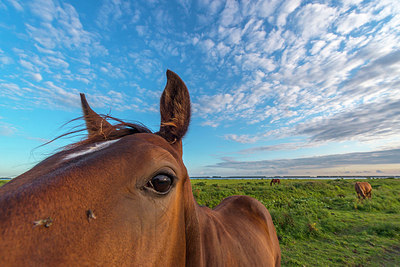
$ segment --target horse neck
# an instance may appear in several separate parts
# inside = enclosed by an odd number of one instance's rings
[[[217,214],[212,210],[207,207],[203,207],[198,205],[192,196],[191,206],[189,211],[186,215],[186,266],[210,266],[210,264],[216,266],[223,266],[224,259],[221,259],[225,255],[221,255],[220,251],[216,252],[215,249],[224,247],[225,249],[229,249],[225,246],[224,233],[219,232],[219,226],[223,223]]]
[[[220,226],[224,224],[223,219],[212,209],[198,205],[193,195],[189,179],[188,179],[185,186],[185,225],[186,247],[186,266],[210,266],[208,265],[223,266],[223,260],[220,253],[215,253],[214,249],[225,243],[224,234],[219,232]]]
[[[223,200],[213,211],[207,207],[201,207],[196,203],[192,194],[190,194],[190,204],[185,215],[186,219],[186,266],[257,266],[261,262],[271,266],[280,266],[280,252],[278,239],[276,237],[276,232],[270,215],[263,205],[255,200],[244,196],[233,196]],[[245,230],[247,226],[249,230]]]
[[[201,212],[197,203],[193,195],[190,180],[188,177],[185,182],[184,189],[184,198],[183,200],[185,204],[184,213],[185,211],[185,227],[186,249],[186,266],[204,266],[203,261],[202,263],[203,255],[202,240],[201,235],[202,229],[199,220],[199,216],[201,216]]]

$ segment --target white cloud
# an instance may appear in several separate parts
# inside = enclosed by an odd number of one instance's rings
[[[17,128],[12,125],[8,123],[0,122],[0,136],[11,136],[13,135],[17,132]]]
[[[319,40],[311,42],[313,43],[312,49],[310,51],[312,55],[314,55],[318,53],[326,44],[327,43],[323,40]]]
[[[243,54],[242,61],[243,69],[246,70],[254,70],[259,68],[266,72],[268,72],[273,71],[276,67],[276,66],[273,60],[267,57],[267,55],[264,56],[260,54],[254,53],[248,53],[244,55]]]
[[[193,46],[194,45],[195,46],[200,40],[196,35],[195,37],[193,37],[191,42]]]
[[[306,40],[312,37],[317,37],[327,32],[332,25],[337,16],[337,11],[335,8],[322,4],[308,4],[299,10],[296,16],[296,20],[295,24],[301,32],[302,37]]]
[[[20,60],[19,62],[21,66],[29,70],[34,71],[35,68],[34,68],[33,64],[25,60],[21,59]]]
[[[210,121],[205,121],[200,124],[203,126],[209,126],[215,128],[219,126],[220,124],[216,122]]]
[[[356,6],[360,4],[360,3],[364,1],[362,0],[341,0],[342,3],[345,8],[348,8],[350,6]]]
[[[359,37],[337,35],[330,32],[337,25],[344,22],[347,17],[344,12],[336,7],[320,4],[309,4],[296,8],[288,25],[296,24],[297,30],[292,31],[287,28],[273,29],[263,36],[264,25],[253,18],[241,24],[245,26],[233,25],[229,28],[218,26],[218,39],[226,41],[233,29],[238,29],[241,35],[240,42],[236,44],[228,42],[231,49],[229,60],[222,54],[217,58],[222,64],[217,66],[226,66],[223,73],[232,73],[234,78],[240,76],[240,82],[234,86],[226,85],[217,93],[195,99],[195,109],[200,110],[206,121],[218,124],[229,121],[234,118],[248,124],[267,123],[277,130],[239,135],[233,133],[226,138],[240,142],[264,139],[279,133],[288,136],[297,135],[287,126],[293,127],[316,116],[329,120],[344,111],[360,108],[369,103],[377,103],[378,99],[389,101],[398,93],[399,75],[398,71],[397,54],[392,52],[400,49],[400,41],[395,31],[396,21],[394,16],[390,20],[384,17],[387,24],[380,21],[374,29],[371,25],[370,33]],[[351,12],[359,14],[366,14],[366,10],[381,10],[364,3]],[[355,20],[353,26],[362,25],[362,17]],[[271,54],[279,50],[283,52],[278,58]],[[247,8],[242,14],[251,9]]]
[[[23,94],[23,89],[21,89],[19,85],[12,83],[0,82],[0,96],[9,98],[14,99],[19,96],[22,96]]]
[[[139,36],[143,36],[147,33],[145,32],[148,32],[148,27],[143,25],[137,25],[136,28],[136,30]]]
[[[262,152],[271,151],[292,150],[297,150],[302,148],[315,147],[320,145],[320,144],[316,142],[310,143],[299,142],[296,142],[292,143],[281,143],[274,145],[265,146],[248,148],[247,149],[243,149],[237,152],[237,153],[242,154],[252,154]]]
[[[156,25],[158,25],[162,27],[164,27],[167,25],[171,25],[172,23],[171,18],[168,13],[164,10],[160,9],[154,9],[153,12]]]
[[[161,62],[158,58],[154,56],[153,52],[149,50],[145,50],[138,53],[134,53],[132,52],[128,54],[129,58],[133,59],[133,63],[136,69],[140,71],[140,73],[146,74],[146,78],[150,78],[149,77],[153,78],[154,76],[158,77],[162,77],[163,73],[163,70]]]
[[[217,94],[219,95],[209,96],[202,96],[197,102],[193,103],[193,108],[194,106],[195,110],[200,111],[199,113],[210,114],[217,113],[223,111],[226,107],[230,105],[234,99],[232,95],[228,94]]]
[[[357,13],[353,11],[353,12],[340,19],[337,26],[337,31],[343,34],[347,34],[358,28],[368,22],[371,22],[371,16],[370,14],[362,13]]]
[[[43,79],[41,74],[39,73],[33,73],[32,76],[33,80],[37,82],[39,82]]]
[[[247,35],[249,45],[246,48],[247,51],[250,51],[259,50],[259,47],[256,47],[260,44],[264,44],[266,41],[266,37],[267,33],[263,30],[256,30],[258,31],[253,31]]]
[[[216,127],[235,122],[243,126],[240,133],[233,131],[220,134],[229,140],[244,143],[255,142],[269,138],[293,137],[301,133],[310,138],[323,142],[331,140],[329,134],[318,128],[318,124],[345,139],[370,137],[352,128],[350,115],[357,115],[356,111],[360,111],[361,125],[387,126],[391,121],[381,114],[396,116],[387,110],[377,110],[369,105],[395,102],[399,87],[400,67],[397,52],[400,48],[399,28],[400,24],[399,3],[392,1],[349,1],[309,3],[298,1],[218,1],[200,0],[195,5],[186,0],[179,0],[177,12],[181,15],[179,20],[171,20],[170,9],[164,8],[167,3],[155,2],[139,5],[131,1],[105,0],[99,11],[97,25],[102,31],[102,36],[90,29],[72,5],[62,2],[36,1],[29,4],[33,18],[25,23],[29,39],[36,43],[32,49],[12,50],[17,56],[15,61],[28,81],[1,83],[1,96],[26,98],[26,89],[35,90],[35,103],[42,101],[58,108],[65,108],[75,102],[79,92],[69,82],[83,82],[96,107],[112,106],[116,101],[127,109],[158,112],[156,107],[166,68],[177,68],[184,76],[193,95],[193,115],[202,117],[202,126]],[[110,43],[114,28],[140,39],[125,46],[123,42],[117,45],[105,60],[106,50],[100,42]],[[366,106],[382,120],[381,124],[373,122],[373,116],[364,115]],[[148,79],[155,84],[153,90],[137,85]],[[122,95],[123,88],[133,88],[134,96]],[[0,54],[0,62],[10,63],[9,55]],[[389,135],[372,129],[371,132],[382,138]],[[44,83],[43,77],[53,79],[52,83]],[[187,11],[199,17],[189,19]],[[343,132],[339,131],[343,119]],[[132,41],[128,34],[123,38]],[[40,14],[40,4],[45,8]],[[200,18],[206,22],[199,24]]]
[[[203,1],[204,3],[208,2],[207,4],[208,8],[208,10],[210,13],[210,15],[214,15],[222,8],[224,1],[222,0],[213,0],[211,1]]]
[[[239,5],[237,1],[233,0],[227,0],[225,6],[224,10],[222,11],[220,16],[221,24],[224,27],[228,27],[232,25],[236,25],[240,20]]]
[[[267,18],[271,17],[276,10],[282,2],[281,0],[270,0],[268,1],[258,1],[255,5],[253,2],[249,2],[248,6],[252,6],[247,9],[251,12],[246,13],[247,15],[256,14],[260,17],[263,18]]]
[[[211,50],[215,45],[215,44],[211,39],[207,39],[203,41],[202,40],[201,44],[203,48],[206,52],[210,52],[208,51]]]
[[[35,45],[34,43],[35,48],[39,51],[38,52],[47,54],[56,55],[56,54],[60,55],[61,53],[59,51],[55,51],[50,49],[47,49],[42,47],[36,43]]]
[[[221,41],[216,47],[216,48],[219,53],[220,57],[222,57],[222,58],[226,56],[226,54],[230,52],[230,48],[222,43]]]
[[[49,56],[45,58],[45,60],[48,64],[54,68],[62,68],[67,69],[69,67],[69,63],[64,60],[60,58],[58,58],[51,56]]]
[[[75,9],[72,5],[66,3],[61,6],[50,0],[37,0],[30,3],[31,12],[43,21],[37,25],[31,24],[26,24],[27,30],[30,36],[38,43],[37,48],[43,51],[49,51],[64,48],[81,52],[81,57],[87,57],[90,55],[107,54],[107,50],[101,45],[99,43],[97,35],[90,33],[84,29],[80,21],[79,16]]]
[[[122,102],[123,98],[125,97],[123,93],[112,90],[109,90],[107,94],[111,96],[111,98],[115,101]]]
[[[132,10],[132,2],[128,1],[120,0],[106,0],[102,1],[102,5],[99,10],[98,17],[96,24],[101,27],[105,27],[106,28],[117,23],[123,24],[123,27],[126,27],[128,23],[136,23],[140,17],[140,13],[138,9]],[[122,22],[123,17],[125,16],[129,17],[129,20],[125,20]]]
[[[287,17],[300,6],[301,2],[301,0],[287,0],[289,1],[284,1],[279,11],[281,11],[280,12],[277,18],[276,25],[280,27],[281,27],[285,26]]]
[[[228,43],[233,44],[239,44],[239,43],[241,40],[241,32],[239,28],[231,28],[229,29],[230,30],[226,29],[229,33],[228,37],[227,39]]]
[[[191,7],[191,1],[189,0],[178,0],[179,5],[181,5],[181,6],[187,15],[188,13],[189,15],[189,11]]]
[[[339,168],[351,167],[353,170],[353,176],[356,171],[354,165],[360,166],[365,171],[368,169],[367,173],[371,174],[371,171],[368,167],[368,165],[376,165],[382,167],[382,164],[393,165],[388,167],[393,167],[400,163],[400,149],[394,149],[388,150],[362,152],[358,152],[343,154],[334,154],[322,156],[306,157],[302,157],[290,159],[259,160],[257,161],[245,161],[235,160],[231,158],[221,158],[222,162],[206,167],[213,168],[227,168],[233,171],[245,171],[246,173],[260,171],[264,173],[275,173],[279,174],[291,172],[290,173],[299,175],[299,173],[305,170],[312,170],[315,175],[316,170],[320,176],[322,171],[323,172],[338,173],[338,170],[334,170],[333,168]],[[376,172],[376,167],[373,166],[375,175],[382,172]],[[341,176],[346,173],[341,172]]]
[[[263,42],[263,48],[266,53],[270,54],[278,50],[281,50],[284,46],[285,40],[283,36],[282,35],[282,30],[277,30],[273,29],[268,35],[268,37],[266,40],[262,40]]]
[[[259,140],[259,137],[252,136],[246,135],[244,135],[228,134],[224,136],[225,139],[234,141],[240,143],[254,143]]]
[[[30,9],[32,13],[39,17],[46,22],[52,22],[59,10],[58,9],[54,4],[55,3],[51,0],[35,0],[30,3]]]
[[[0,55],[0,64],[3,65],[8,65],[13,63],[13,59],[12,58],[8,56]]]
[[[113,66],[111,63],[107,62],[108,63],[102,63],[105,65],[100,68],[100,70],[103,72],[107,74],[111,77],[116,78],[125,78],[125,76],[121,68]]]
[[[395,136],[400,137],[400,126],[400,118],[398,115],[400,111],[400,98],[396,100],[381,102],[381,101],[363,105],[328,118],[320,117],[303,124],[299,124],[295,129],[296,133],[309,135],[312,141],[327,141],[338,140],[338,141],[355,139],[360,140],[377,140],[382,138],[386,138],[390,136]]]
[[[23,10],[23,8],[20,1],[18,0],[5,0],[10,4],[18,11],[22,12]]]

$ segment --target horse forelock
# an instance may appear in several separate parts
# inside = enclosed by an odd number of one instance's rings
[[[32,169],[28,172],[34,177],[43,173],[44,170],[58,168],[60,164],[74,158],[99,151],[113,144],[123,137],[140,133],[152,133],[152,131],[145,126],[139,123],[135,123],[125,122],[119,119],[105,115],[100,115],[106,120],[111,119],[119,123],[112,125],[112,128],[104,129],[106,130],[95,135],[89,136],[79,141],[60,148],[57,153],[50,156],[39,163]],[[76,135],[86,130],[86,128],[82,129],[74,130],[61,135],[44,144],[43,146],[62,138]],[[70,122],[82,119],[82,117],[70,121]]]
[[[83,139],[77,142],[61,147],[61,151],[72,151],[77,149],[80,147],[91,144],[97,144],[101,142],[114,140],[119,139],[125,136],[140,133],[151,133],[153,132],[141,123],[135,123],[125,122],[121,120],[111,116],[107,115],[100,115],[105,121],[112,120],[119,122],[110,127],[106,128],[94,135],[88,135]],[[82,132],[88,130],[85,128],[74,130],[70,131],[59,136],[40,146],[43,146],[65,137],[71,137]],[[84,118],[85,117],[80,117],[67,122],[65,125],[74,121],[76,121]]]
[[[89,136],[85,139],[67,146],[66,148],[75,148],[81,145],[91,144],[96,143],[103,141],[109,141],[121,138],[121,137],[138,133],[152,133],[152,131],[142,124],[138,123],[133,123],[125,122],[117,118],[106,115],[99,115],[106,121],[113,120],[119,123],[112,125],[112,127],[105,128],[105,129],[100,131],[95,135]],[[79,131],[87,130],[85,129],[76,131],[70,132],[61,136],[61,137],[69,135]]]

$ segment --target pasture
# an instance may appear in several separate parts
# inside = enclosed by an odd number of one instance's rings
[[[372,199],[361,201],[357,199],[354,187],[355,180],[281,180],[281,184],[270,186],[270,180],[192,180],[193,193],[199,204],[213,208],[224,198],[231,195],[249,195],[261,201],[269,210],[273,219],[278,235],[282,252],[282,266],[400,266],[400,179],[372,179],[366,180],[373,186]]]
[[[361,201],[357,199],[354,187],[355,180],[282,180],[280,185],[269,186],[270,180],[197,180],[192,180],[193,193],[199,204],[213,208],[224,198],[231,195],[249,195],[259,200],[267,207],[271,214],[279,237],[282,254],[282,266],[400,266],[400,179],[379,179],[367,180],[373,186],[372,199]],[[0,180],[0,186],[7,182]]]

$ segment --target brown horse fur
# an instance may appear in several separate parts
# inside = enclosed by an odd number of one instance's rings
[[[272,179],[270,183],[270,186],[272,186],[272,184],[276,184],[276,183],[280,184],[280,179]]]
[[[190,116],[190,99],[185,85],[175,73],[167,71],[168,82],[161,100],[161,129],[156,135],[143,127],[121,122],[116,126],[107,123],[88,106],[83,96],[82,104],[89,134],[89,138],[46,159],[30,170],[0,188],[0,265],[5,266],[86,266],[90,265],[119,266],[280,266],[280,250],[277,235],[269,212],[260,202],[248,196],[232,196],[224,200],[213,210],[198,205],[193,196],[189,177],[182,160],[182,139],[188,128]],[[156,176],[169,178],[173,181],[167,193],[161,194],[155,190],[151,182]],[[100,144],[109,144],[101,149],[85,154],[74,154]],[[103,140],[116,140],[111,143]]]
[[[359,199],[360,199],[361,196],[363,199],[367,198],[371,199],[372,195],[372,186],[367,182],[356,182],[355,185],[355,190]]]

